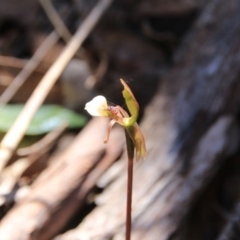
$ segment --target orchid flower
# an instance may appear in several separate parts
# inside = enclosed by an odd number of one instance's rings
[[[109,117],[111,120],[108,127],[107,134],[106,138],[104,142],[107,143],[109,138],[110,133],[112,126],[116,123],[122,125],[125,129],[128,135],[131,139],[136,149],[136,158],[138,161],[141,157],[144,158],[146,157],[146,150],[144,138],[142,133],[136,121],[138,117],[139,111],[139,106],[132,92],[124,80],[120,79],[121,82],[124,88],[122,93],[131,116],[122,108],[119,106],[109,106],[105,97],[100,95],[94,98],[89,102],[85,106],[85,110],[87,110],[90,115],[95,116]]]
[[[112,119],[109,124],[106,138],[104,142],[107,143],[109,138],[110,132],[114,124],[117,123],[121,125],[125,128],[126,141],[128,157],[128,169],[127,192],[127,198],[126,221],[126,240],[131,240],[131,216],[132,194],[133,177],[134,147],[136,150],[136,158],[138,161],[141,157],[144,158],[146,157],[146,150],[144,138],[142,133],[136,121],[138,117],[139,111],[139,106],[132,92],[124,80],[120,79],[121,83],[124,88],[122,92],[126,104],[128,109],[131,116],[122,108],[119,106],[109,106],[105,97],[103,96],[98,96],[94,98],[89,102],[85,105],[85,109],[93,116],[99,116],[108,117]]]

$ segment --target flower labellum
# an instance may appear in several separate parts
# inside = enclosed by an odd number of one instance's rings
[[[100,96],[95,97],[89,102],[86,104],[84,109],[87,110],[90,115],[95,116],[101,116],[106,117],[108,116],[108,112],[107,111],[108,107],[106,99],[104,96],[98,95]]]

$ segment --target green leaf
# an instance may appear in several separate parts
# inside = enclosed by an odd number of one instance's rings
[[[42,105],[34,117],[25,135],[36,135],[43,134],[49,132],[57,127],[64,122],[68,124],[70,128],[78,128],[83,127],[86,123],[86,118],[70,110],[57,105]],[[20,104],[10,104],[0,108],[0,131],[7,132],[10,128],[23,108],[24,105]]]

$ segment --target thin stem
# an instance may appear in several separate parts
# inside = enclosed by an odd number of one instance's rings
[[[132,219],[131,213],[132,211],[132,195],[133,177],[133,173],[134,155],[134,145],[132,140],[128,134],[126,129],[125,131],[126,139],[127,150],[128,158],[128,168],[127,187],[127,196],[126,215],[126,240],[130,240],[131,238]]]

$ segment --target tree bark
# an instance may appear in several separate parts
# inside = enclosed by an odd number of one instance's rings
[[[149,16],[170,15],[177,15],[184,14],[189,12],[198,10],[203,6],[205,1],[203,0],[195,1],[197,0],[184,0],[176,1],[172,0],[167,1],[161,0],[142,0],[139,5],[138,10],[140,14]]]
[[[240,225],[239,219],[240,213],[240,203],[238,203],[237,207],[234,213],[231,217],[228,223],[224,229],[223,230],[218,240],[235,240],[239,239]]]

